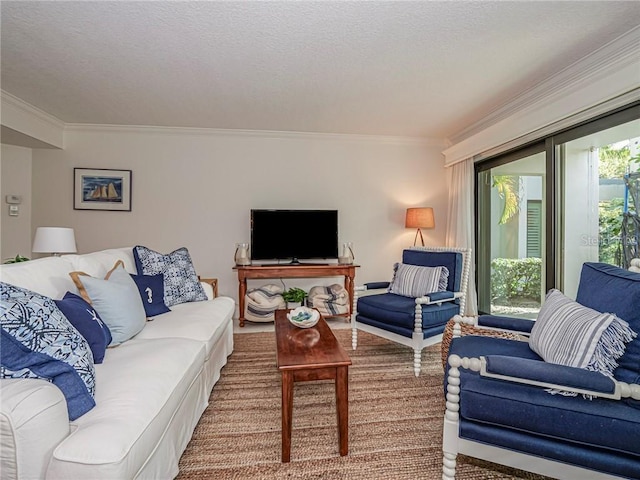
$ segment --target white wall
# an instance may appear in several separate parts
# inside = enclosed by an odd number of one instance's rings
[[[29,257],[31,253],[31,184],[32,162],[32,149],[2,144],[0,159],[0,242],[0,257],[3,261],[10,257],[14,257],[18,254]],[[9,216],[6,195],[22,195],[22,202],[19,206],[19,216]]]
[[[447,182],[441,154],[442,145],[416,140],[350,136],[299,134],[243,133],[180,129],[133,129],[101,127],[73,127],[66,132],[64,151],[33,150],[33,229],[40,225],[67,226],[75,228],[79,252],[87,252],[112,247],[141,244],[162,252],[168,252],[181,246],[188,247],[200,275],[219,277],[221,294],[237,297],[237,280],[232,269],[235,243],[250,241],[249,213],[251,208],[298,208],[339,209],[339,241],[353,241],[358,269],[356,282],[390,279],[392,264],[399,259],[402,248],[412,244],[414,232],[404,228],[405,209],[409,206],[434,206],[437,229],[425,231],[427,244],[444,245],[447,205]],[[132,169],[132,212],[73,211],[73,167]],[[299,282],[291,280],[286,284],[308,286],[332,279]]]

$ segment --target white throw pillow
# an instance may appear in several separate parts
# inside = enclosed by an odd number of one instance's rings
[[[556,289],[551,289],[532,329],[529,341],[530,348],[543,358],[546,362],[597,371],[611,378],[617,365],[617,359],[624,354],[626,346],[636,335],[626,322],[611,314],[598,312],[569,299]]]
[[[448,281],[449,271],[446,267],[441,266],[435,267],[429,267],[412,265],[400,263],[394,264],[394,276],[389,287],[389,292],[395,294],[408,297],[420,297],[432,293],[446,290]]]

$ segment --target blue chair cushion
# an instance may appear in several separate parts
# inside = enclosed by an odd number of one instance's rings
[[[454,252],[435,252],[407,249],[403,251],[402,263],[406,264],[432,267],[443,266],[447,268],[449,272],[448,284],[446,290],[456,292],[460,291],[460,287],[462,278],[462,274],[463,258],[462,253]]]
[[[528,454],[538,457],[555,460],[565,464],[578,465],[593,470],[610,474],[629,479],[638,477],[640,469],[640,458],[635,455],[627,455],[601,448],[584,445],[577,446],[575,443],[563,441],[543,436],[487,424],[463,420],[460,424],[459,431],[460,438],[472,440],[481,443],[501,447],[505,449]]]
[[[552,395],[542,388],[482,377],[476,372],[461,368],[461,417],[466,420],[558,439],[564,442],[570,442],[602,448],[621,453],[640,456],[640,415],[625,402],[597,398],[590,400],[581,397],[568,397],[561,395]],[[526,342],[470,335],[452,340],[449,352],[462,356],[477,357],[484,355],[505,355],[542,361],[528,346]],[[609,436],[604,432],[616,432]]]
[[[632,272],[610,265],[602,263],[585,263],[582,269],[576,301],[585,306],[604,313],[612,313],[629,323],[632,330],[639,335],[627,345],[624,355],[618,359],[618,367],[614,372],[614,376],[617,380],[629,383],[640,383],[640,307],[640,274]],[[632,404],[640,409],[640,402],[629,400]]]
[[[460,413],[463,419],[481,423],[511,428],[523,432],[550,437],[563,441],[607,449],[625,454],[640,455],[640,415],[625,402],[596,398],[592,400],[586,399],[581,396],[571,397],[550,394],[543,388],[486,378],[476,374],[465,376],[461,381]]]
[[[415,299],[389,293],[365,296],[358,299],[357,309],[359,314],[385,324],[402,327],[413,331],[415,320]],[[422,305],[423,318],[422,327],[426,328],[440,326],[444,326],[446,322],[459,312],[459,304],[456,302],[444,302],[440,305],[435,304],[429,305]]]

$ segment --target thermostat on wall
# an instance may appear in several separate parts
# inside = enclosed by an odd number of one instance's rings
[[[22,197],[19,195],[6,195],[6,203],[14,205],[21,204],[22,200]]]

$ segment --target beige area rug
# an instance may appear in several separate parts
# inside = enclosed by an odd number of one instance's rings
[[[236,334],[234,351],[211,395],[210,402],[180,462],[179,480],[208,479],[440,479],[442,470],[442,420],[444,411],[443,378],[439,344],[424,350],[421,375],[416,379],[412,367],[413,350],[360,331],[357,351],[351,350],[351,329],[333,331],[354,362],[349,371],[349,456],[339,457],[333,381],[296,383],[294,389],[293,423],[291,463],[281,464],[281,418],[280,375],[275,364],[275,334],[271,333]],[[543,477],[460,456],[457,480],[514,479],[543,479]]]

